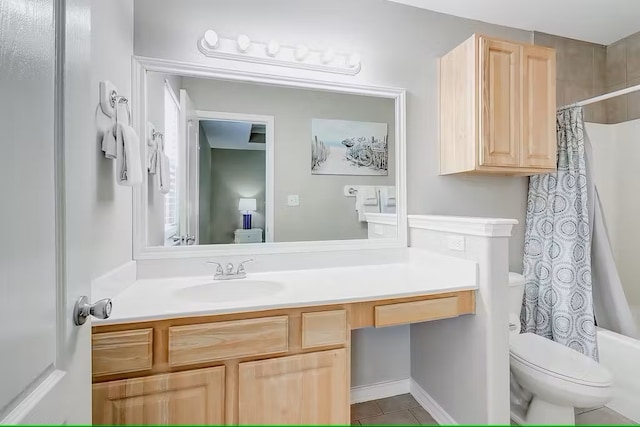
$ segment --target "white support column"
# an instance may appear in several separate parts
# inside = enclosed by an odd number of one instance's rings
[[[409,216],[409,246],[476,261],[478,265],[478,289],[476,299],[476,314],[455,319],[413,325],[411,329],[411,374],[415,388],[438,406],[444,421],[460,423],[499,424],[509,424],[509,371],[508,316],[508,279],[509,239],[513,225],[517,224],[517,220],[505,219],[475,218],[419,215]]]

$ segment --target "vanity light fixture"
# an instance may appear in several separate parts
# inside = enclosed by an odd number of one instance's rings
[[[305,44],[289,45],[281,44],[273,39],[267,42],[252,41],[245,33],[233,38],[227,38],[220,36],[214,29],[209,29],[199,39],[197,45],[202,54],[210,58],[217,58],[292,68],[349,75],[355,75],[359,73],[361,68],[361,60],[359,55],[353,53],[334,50],[333,48],[315,49]]]
[[[251,42],[250,38],[246,35],[243,34],[238,36],[237,41],[238,50],[242,53],[246,53],[249,49],[251,46]]]
[[[348,66],[351,68],[360,68],[361,60],[360,55],[356,53],[354,53],[349,56],[348,61]]]
[[[266,54],[270,57],[275,57],[280,51],[280,45],[277,41],[273,40],[270,40],[266,48]]]
[[[309,50],[307,46],[303,44],[299,44],[301,45],[296,46],[295,53],[295,59],[298,61],[302,61],[308,56],[309,52]]]
[[[335,52],[332,48],[328,48],[323,54],[321,60],[323,64],[328,64],[334,61],[335,57]]]
[[[219,43],[219,37],[217,33],[215,31],[211,30],[207,30],[204,35],[203,40],[203,44],[210,49],[215,49],[218,47]]]

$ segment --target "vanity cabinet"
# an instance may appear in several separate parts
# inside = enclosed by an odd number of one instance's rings
[[[350,362],[351,330],[369,327],[381,327],[455,317],[475,313],[475,290],[453,292],[391,299],[202,316],[171,318],[149,321],[93,326],[93,424],[106,424],[350,424]]]
[[[93,384],[93,423],[115,425],[152,424],[224,424],[225,366],[212,368],[165,374]]]
[[[461,173],[519,175],[529,175],[553,171],[556,167],[556,68],[555,51],[550,48],[496,39],[478,35],[474,35],[440,59],[440,171],[442,175]]]
[[[266,360],[243,363],[239,364],[239,423],[243,425],[248,424],[292,424],[296,425],[315,424],[344,424],[349,418],[349,387],[346,348],[322,352],[318,352]]]

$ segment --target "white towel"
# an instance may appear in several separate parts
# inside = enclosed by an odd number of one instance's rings
[[[158,183],[158,188],[162,194],[167,194],[170,190],[170,176],[169,172],[170,166],[170,161],[167,155],[160,151],[158,154],[159,159],[158,164],[158,171],[157,175]]]
[[[396,190],[395,186],[385,186],[380,188],[381,210],[382,213],[396,213]]]
[[[113,125],[104,131],[102,142],[102,150],[104,153],[106,158],[113,160],[117,158],[117,148],[116,139],[114,133],[114,127]]]
[[[368,186],[360,186],[358,189],[358,195],[361,195],[361,200],[364,206],[378,206],[378,192],[376,187]]]
[[[377,187],[371,186],[358,186],[356,194],[356,210],[358,214],[358,220],[361,222],[366,222],[366,213],[379,213],[380,211]]]
[[[116,142],[117,150],[116,169],[118,184],[131,187],[136,186],[142,183],[142,167],[140,157],[140,146],[138,137],[134,130],[129,125],[118,124],[116,127]]]
[[[162,136],[156,136],[156,138],[151,140],[148,145],[149,147],[149,152],[147,166],[148,172],[151,174],[157,174],[159,170],[160,166],[160,162],[161,156],[164,152],[164,144]]]

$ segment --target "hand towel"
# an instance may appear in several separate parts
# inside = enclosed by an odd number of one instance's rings
[[[361,222],[366,222],[366,213],[379,213],[380,211],[377,188],[373,186],[358,186],[356,194],[356,210],[358,214],[358,220]]]
[[[362,203],[366,206],[378,206],[378,192],[376,187],[370,186],[361,186],[358,190],[358,194],[361,195]]]
[[[116,169],[118,184],[131,187],[136,186],[142,183],[142,167],[140,157],[140,146],[138,137],[133,128],[127,125],[118,124],[116,131],[116,142],[117,150]]]
[[[158,154],[158,171],[157,175],[158,183],[158,188],[162,194],[167,194],[170,190],[170,175],[169,171],[170,167],[170,160],[167,155],[160,151]]]
[[[114,126],[110,126],[103,132],[102,145],[102,150],[106,158],[113,160],[117,158],[117,148],[116,139],[114,133]]]
[[[159,133],[156,137],[151,140],[148,145],[149,151],[147,166],[148,172],[151,174],[157,174],[159,170],[160,166],[161,155],[164,153],[164,144],[163,137]]]
[[[396,190],[395,186],[385,186],[380,188],[381,210],[382,213],[396,213]]]

